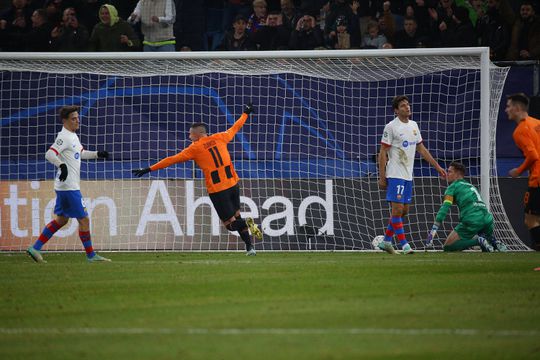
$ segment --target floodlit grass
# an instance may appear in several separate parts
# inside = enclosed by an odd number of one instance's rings
[[[254,259],[241,253],[109,253],[112,263],[87,263],[82,253],[57,254],[45,253],[47,264],[36,264],[23,254],[0,254],[0,358],[87,359],[327,359],[393,358],[409,359],[540,358],[540,273],[532,270],[540,265],[540,253],[483,254],[479,253],[420,253],[410,256],[393,256],[377,253],[260,253]]]

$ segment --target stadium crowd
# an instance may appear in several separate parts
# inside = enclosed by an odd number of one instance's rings
[[[536,14],[537,2],[528,0],[517,1],[503,0],[331,0],[203,0],[197,1],[161,0],[0,0],[0,51],[131,51],[276,50],[403,48],[487,46],[491,48],[491,60],[540,60],[540,19]]]

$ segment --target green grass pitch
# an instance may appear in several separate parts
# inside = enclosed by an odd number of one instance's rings
[[[540,359],[540,271],[532,271],[540,265],[540,253],[455,253],[418,253],[410,256],[375,253],[259,253],[256,258],[247,257],[242,253],[109,253],[112,263],[86,263],[83,253],[44,253],[48,264],[35,264],[24,254],[0,254],[0,359],[295,359]]]

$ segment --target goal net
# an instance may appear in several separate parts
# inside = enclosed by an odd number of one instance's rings
[[[235,168],[241,179],[242,217],[253,217],[265,233],[263,240],[256,243],[257,250],[372,250],[372,238],[383,233],[390,215],[384,192],[378,190],[376,158],[384,125],[394,117],[390,102],[395,95],[408,95],[426,147],[444,168],[453,160],[463,161],[469,169],[468,177],[488,198],[496,223],[496,236],[514,250],[526,249],[513,230],[504,211],[497,182],[495,139],[497,110],[508,69],[482,65],[480,49],[444,51],[426,49],[412,52],[395,50],[315,52],[127,54],[0,54],[1,131],[0,150],[0,250],[15,251],[28,247],[54,215],[55,194],[53,184],[56,169],[43,158],[62,126],[57,112],[62,105],[79,105],[81,118],[79,136],[85,149],[110,151],[112,159],[81,162],[81,189],[91,221],[92,240],[96,249],[137,251],[156,250],[243,250],[243,243],[237,235],[229,232],[221,225],[208,197],[201,171],[191,162],[172,166],[141,179],[132,177],[131,169],[146,167],[189,146],[189,126],[196,121],[208,124],[210,134],[226,130],[241,114],[245,103],[252,102],[256,110],[229,146]],[[418,158],[415,163],[414,202],[404,224],[412,248],[420,249],[440,204],[447,185],[428,164]],[[48,242],[44,250],[81,250],[76,221],[72,220]],[[457,209],[453,209],[434,244],[440,250],[443,239],[457,222]]]

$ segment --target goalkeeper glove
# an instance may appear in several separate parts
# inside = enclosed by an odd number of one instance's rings
[[[254,108],[252,103],[248,103],[245,107],[244,112],[245,113],[249,115],[249,114],[253,112]]]
[[[433,246],[433,240],[436,236],[439,225],[435,224],[433,224],[432,228],[428,233],[427,241],[426,242],[426,247],[430,247]]]
[[[98,158],[102,158],[107,159],[109,157],[109,153],[106,151],[98,151],[97,154]]]
[[[59,179],[62,183],[63,182],[67,179],[68,173],[67,165],[65,164],[61,164],[59,167],[61,171],[60,176],[59,174]]]
[[[147,168],[136,169],[132,170],[132,172],[133,174],[138,177],[141,177],[146,174],[150,172],[152,170],[149,167]]]

